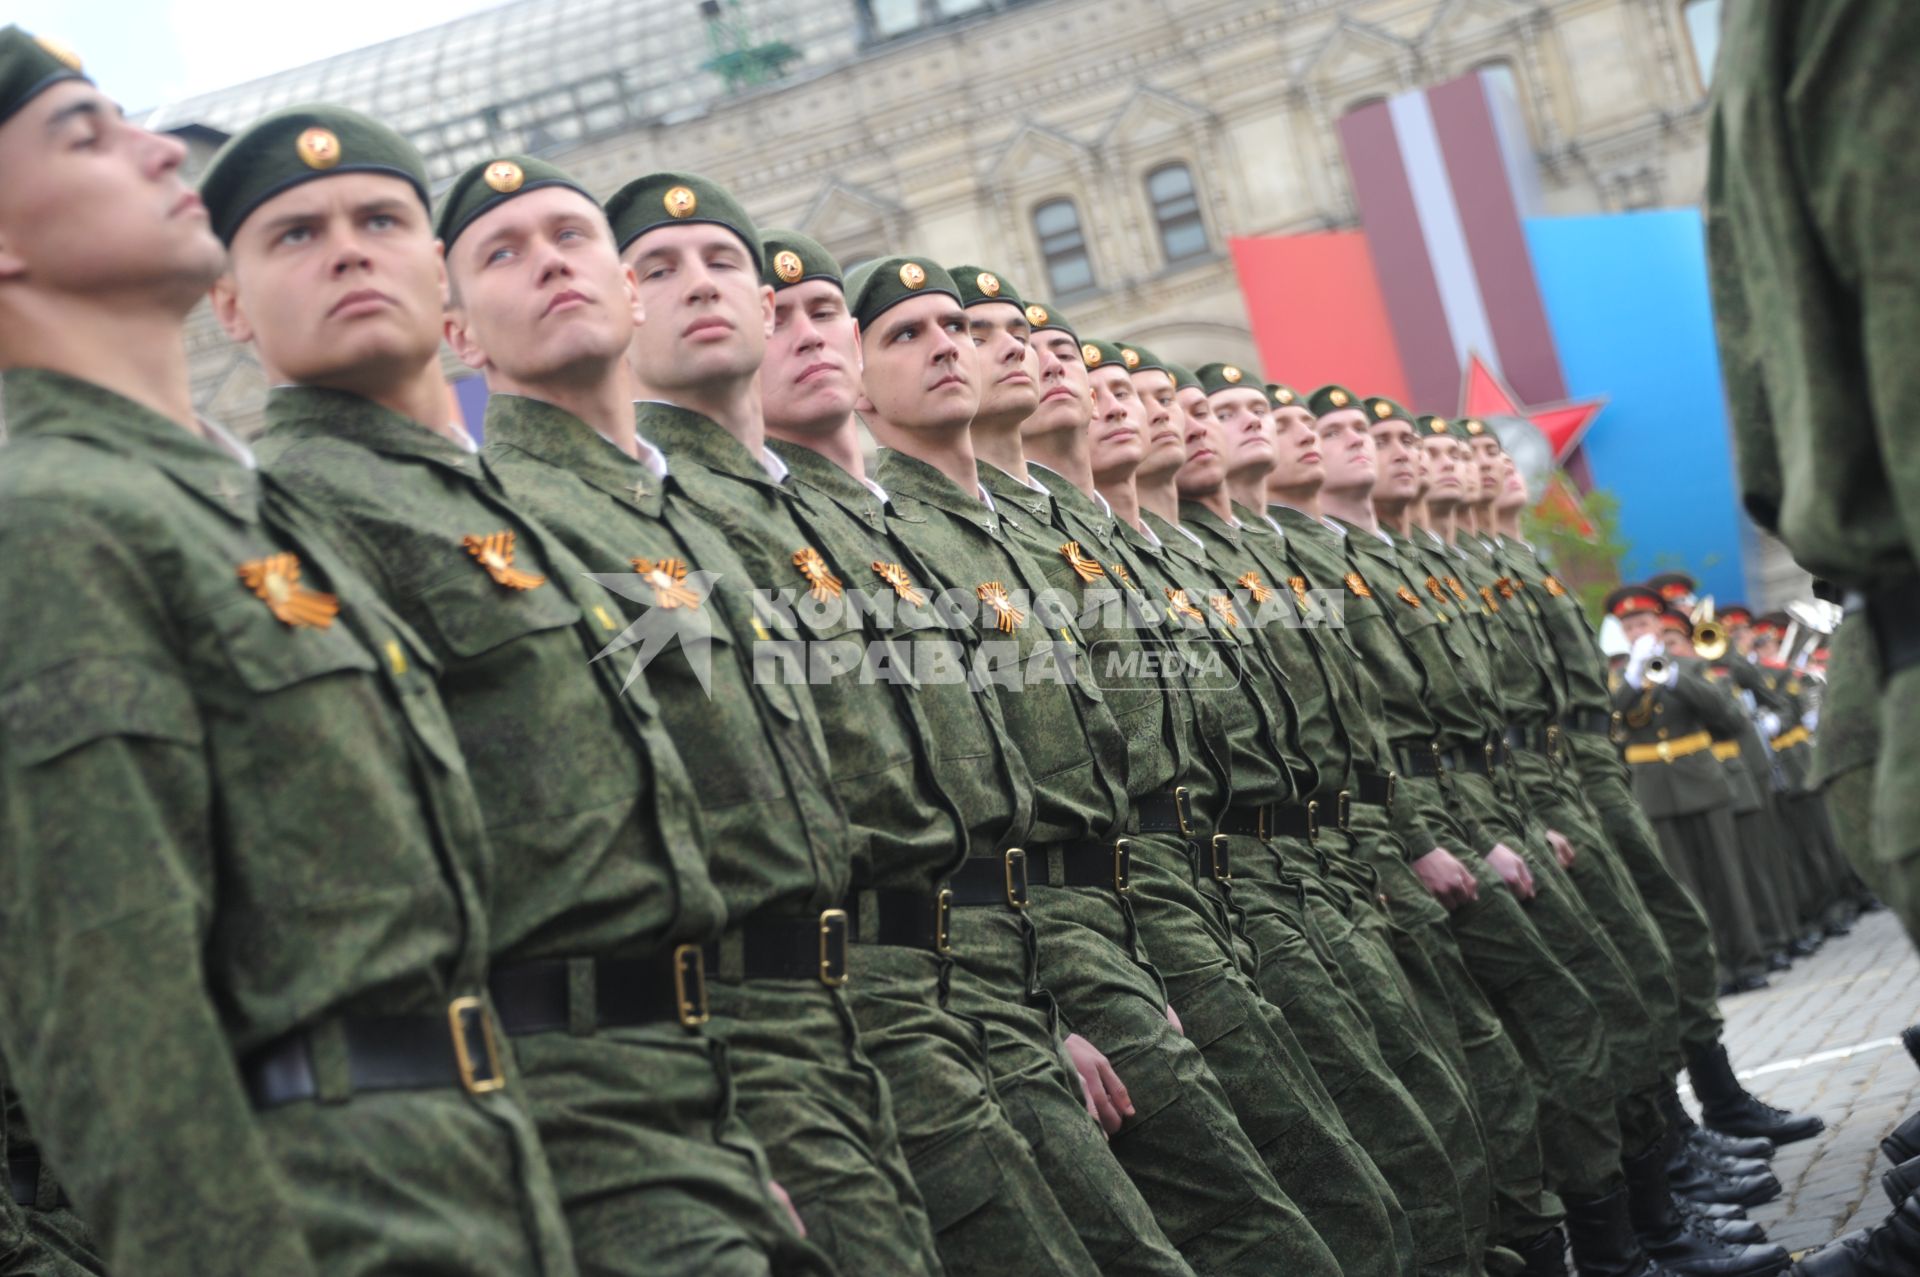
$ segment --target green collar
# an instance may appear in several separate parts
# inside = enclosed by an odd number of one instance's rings
[[[927,463],[891,449],[882,449],[876,469],[876,480],[893,495],[912,498],[979,526],[990,533],[997,533],[998,521],[993,512],[975,493],[965,492],[942,472]]]
[[[48,370],[21,368],[7,371],[4,377],[4,411],[9,433],[16,442],[35,437],[71,438],[155,466],[216,510],[238,522],[250,524],[259,521],[259,473],[216,444],[198,438],[169,419],[113,391],[84,380]]]
[[[818,490],[839,504],[865,516],[880,509],[880,499],[857,478],[835,462],[818,452],[799,444],[781,440],[769,440],[766,445],[787,467],[795,482]]]
[[[1116,536],[1120,521],[1103,500],[1096,500],[1080,489],[1063,476],[1043,466],[1029,462],[1029,468],[1035,478],[1049,489],[1057,506],[1065,513],[1089,524],[1109,538]]]
[[[490,396],[485,421],[488,449],[515,450],[576,475],[584,482],[653,518],[661,517],[664,491],[674,480],[660,477],[647,464],[628,456],[581,419],[552,404],[526,397],[497,394]]]
[[[740,442],[725,429],[702,414],[674,405],[657,401],[640,401],[635,404],[636,427],[639,434],[667,455],[670,463],[680,458],[712,471],[761,486],[777,489],[780,485]]]
[[[1033,488],[1011,475],[988,463],[976,462],[981,484],[995,498],[996,502],[1005,501],[1014,505],[1043,525],[1054,526],[1056,522],[1054,498],[1050,493]]]
[[[1192,524],[1206,529],[1235,545],[1241,544],[1241,530],[1228,523],[1209,508],[1197,502],[1183,500],[1179,506],[1183,524]]]
[[[284,386],[271,390],[265,414],[270,432],[297,439],[333,439],[348,442],[385,455],[433,462],[474,476],[478,471],[474,454],[452,440],[373,401],[351,393],[305,386]]]

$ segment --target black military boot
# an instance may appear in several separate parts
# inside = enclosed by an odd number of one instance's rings
[[[1521,1255],[1525,1262],[1521,1277],[1569,1277],[1567,1262],[1568,1241],[1564,1231],[1556,1227],[1527,1241],[1511,1244],[1509,1248]]]
[[[1666,1157],[1666,1173],[1673,1193],[1699,1201],[1733,1203],[1743,1206],[1754,1206],[1776,1199],[1783,1189],[1777,1178],[1761,1164],[1762,1170],[1757,1173],[1732,1173],[1717,1162],[1704,1157],[1683,1140],[1673,1140],[1671,1150]]]
[[[1777,1149],[1772,1141],[1764,1138],[1743,1138],[1712,1131],[1699,1125],[1680,1099],[1676,1088],[1670,1085],[1662,1096],[1661,1107],[1670,1127],[1682,1133],[1689,1142],[1711,1156],[1771,1160]]]
[[[1692,1199],[1671,1194],[1675,1207],[1688,1217],[1705,1223],[1715,1235],[1725,1241],[1745,1243],[1760,1243],[1768,1240],[1762,1225],[1746,1218],[1742,1208],[1731,1207],[1740,1214],[1728,1216],[1714,1216],[1705,1212],[1728,1209],[1721,1203],[1699,1203]]]
[[[1810,1138],[1825,1130],[1824,1120],[1815,1115],[1797,1115],[1768,1105],[1747,1092],[1735,1076],[1723,1044],[1717,1042],[1709,1050],[1689,1053],[1688,1073],[1702,1107],[1702,1125],[1728,1135],[1767,1138],[1777,1146]]]
[[[1563,1197],[1567,1208],[1566,1225],[1578,1277],[1671,1277],[1670,1272],[1648,1256],[1635,1236],[1629,1215],[1627,1190],[1621,1189],[1598,1198]]]
[[[1676,1203],[1688,1213],[1697,1217],[1717,1221],[1732,1221],[1747,1220],[1746,1208],[1734,1203],[1708,1202],[1686,1197],[1676,1194]]]
[[[1880,1148],[1890,1162],[1899,1165],[1920,1156],[1920,1113],[1915,1113],[1904,1120],[1886,1137],[1881,1141]]]
[[[1669,1271],[1689,1277],[1769,1277],[1785,1268],[1791,1258],[1784,1248],[1766,1243],[1752,1244],[1727,1239],[1715,1233],[1713,1224],[1689,1216],[1676,1207],[1666,1176],[1666,1144],[1678,1142],[1677,1134],[1670,1132],[1668,1139],[1625,1161],[1632,1226],[1647,1253]]]
[[[1920,1198],[1909,1197],[1885,1221],[1871,1229],[1850,1234],[1803,1258],[1791,1269],[1789,1277],[1910,1277],[1920,1271]]]
[[[1920,1066],[1920,1025],[1914,1025],[1902,1030],[1901,1037],[1904,1047],[1917,1066]]]
[[[1920,1156],[1900,1164],[1882,1175],[1883,1187],[1889,1199],[1896,1207],[1920,1190]]]

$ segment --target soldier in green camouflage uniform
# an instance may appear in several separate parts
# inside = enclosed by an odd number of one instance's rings
[[[1079,1098],[1079,1082],[1063,1066],[1050,1019],[1026,1001],[1028,940],[1020,928],[994,925],[1004,911],[954,903],[948,891],[941,956],[864,943],[854,950],[856,978],[849,990],[870,1054],[889,1076],[908,1159],[932,1214],[942,1257],[950,1273],[994,1271],[1013,1255],[1050,1272],[1090,1271],[1095,1263],[1074,1235],[1078,1220],[1106,1253],[1143,1232],[1166,1259],[1179,1262]],[[858,330],[846,304],[839,267],[819,244],[792,231],[764,236],[765,282],[775,289],[775,329],[761,373],[769,451],[788,467],[787,490],[801,519],[818,531],[827,553],[850,568],[845,605],[861,607],[862,619],[895,668],[927,673],[913,693],[925,725],[912,743],[958,813],[957,848],[1017,846],[1031,819],[1031,781],[991,692],[938,670],[939,657],[971,647],[972,628],[946,624],[926,565],[887,531],[887,493],[867,479],[851,405],[859,391]],[[855,862],[855,880],[879,883],[858,893],[860,920],[898,932],[900,906],[929,899],[908,858]],[[1026,1146],[996,1098],[991,1057],[1007,1066],[1007,1094],[1043,1137]],[[995,995],[984,1019],[957,1015],[944,993],[950,978],[966,991]]]
[[[40,1158],[15,1095],[4,1086],[4,1061],[0,1061],[0,1104],[4,1104],[0,1133],[0,1163],[7,1167],[9,1191],[0,1199],[0,1273],[10,1277],[95,1277],[106,1272],[90,1230],[75,1214],[48,1166]]]
[[[1823,5],[1745,5],[1729,12],[1714,85],[1707,212],[1715,307],[1743,504],[1755,521],[1784,540],[1802,567],[1845,592],[1852,636],[1836,639],[1817,752],[1843,849],[1920,939],[1920,788],[1912,780],[1920,718],[1909,711],[1920,695],[1920,648],[1914,602],[1920,589],[1920,477],[1913,449],[1900,446],[1915,410],[1914,364],[1907,346],[1914,295],[1904,263],[1917,229],[1908,70],[1920,45],[1920,9],[1897,0],[1847,0]]]
[[[1256,383],[1237,384],[1219,365],[1199,370],[1214,411],[1187,429],[1188,462],[1177,475],[1179,529],[1196,537],[1234,592],[1245,592],[1243,621],[1257,636],[1292,707],[1286,728],[1269,736],[1288,770],[1304,776],[1311,821],[1290,831],[1270,829],[1235,888],[1261,955],[1263,989],[1286,1010],[1343,1113],[1414,1219],[1425,1264],[1443,1272],[1463,1243],[1462,1220],[1474,1235],[1472,1254],[1484,1250],[1489,1196],[1484,1142],[1463,1080],[1445,1059],[1422,1021],[1388,948],[1355,927],[1351,917],[1379,910],[1371,876],[1350,856],[1339,816],[1342,793],[1360,789],[1360,775],[1378,770],[1356,734],[1367,731],[1366,717],[1331,648],[1335,635],[1299,624],[1291,581],[1300,575],[1281,538],[1262,520],[1257,534],[1234,507],[1228,484],[1238,478],[1244,492],[1261,489],[1274,458],[1265,394]],[[1454,1185],[1432,1174],[1436,1159],[1453,1168]],[[1284,804],[1278,804],[1267,823],[1284,822]]]
[[[1176,606],[1177,587],[1152,540],[1124,535],[1122,510],[1133,512],[1132,473],[1167,434],[1172,450],[1184,453],[1170,378],[1148,352],[1101,342],[1082,343],[1053,309],[1037,304],[1024,310],[1048,410],[1011,423],[982,411],[971,431],[986,487],[1000,503],[1028,513],[1013,531],[1059,592],[1076,598],[1106,696],[1124,721],[1145,708],[1144,722],[1129,732],[1129,784],[1141,828],[1134,840],[1132,907],[1146,946],[1189,1035],[1200,1047],[1281,1186],[1308,1216],[1349,1273],[1419,1260],[1405,1210],[1348,1129],[1289,1019],[1262,994],[1241,961],[1258,971],[1232,884],[1232,853],[1218,822],[1228,809],[1233,739],[1252,739],[1266,724],[1248,692],[1249,661],[1259,660],[1227,592],[1193,590]],[[962,267],[957,283],[977,326],[1021,308],[1000,277]],[[1425,1242],[1434,1264],[1459,1260],[1462,1248],[1458,1203],[1433,1194]],[[1132,652],[1147,662],[1137,676],[1120,675]],[[1359,1049],[1363,1028],[1348,1059],[1356,1071],[1370,1062]],[[1389,1225],[1397,1241],[1393,1252],[1378,1242]],[[1030,464],[1029,450],[1058,468]],[[1001,287],[991,295],[981,288],[982,277]]]
[[[499,857],[491,983],[503,1030],[514,1038],[531,1111],[552,1161],[579,1263],[599,1272],[818,1271],[768,1189],[764,1155],[724,1105],[729,1082],[717,1046],[697,1032],[705,1000],[697,949],[719,934],[723,905],[708,876],[697,798],[645,684],[592,657],[617,630],[618,603],[552,534],[505,502],[465,429],[440,417],[407,418],[404,408],[445,412],[450,404],[440,370],[440,242],[465,259],[509,239],[526,261],[550,246],[522,219],[575,213],[567,234],[611,240],[591,199],[561,171],[527,157],[496,157],[461,174],[434,231],[424,201],[425,167],[402,137],[348,111],[299,109],[270,116],[234,139],[205,174],[202,189],[235,263],[215,292],[215,308],[233,335],[254,342],[274,384],[259,452],[265,469],[327,522],[338,547],[433,648],[443,670],[440,684]],[[376,344],[363,336],[345,365],[324,319],[340,294],[381,287],[401,317]],[[386,211],[388,233],[362,245],[363,268],[317,283],[353,227],[327,214],[376,201]],[[319,126],[338,137],[341,159],[325,171],[305,169],[290,139]],[[272,244],[273,229],[292,216],[309,228],[304,256]],[[312,313],[287,314],[284,301],[297,296]]]
[[[1085,661],[1071,602],[1050,598],[1043,570],[1009,540],[1026,514],[996,505],[982,486],[966,431],[985,385],[1004,382],[1008,363],[1025,361],[1009,327],[997,358],[976,358],[956,288],[942,269],[920,258],[888,258],[856,270],[847,288],[862,329],[866,393],[860,411],[886,448],[875,477],[892,498],[891,526],[901,541],[972,600],[994,664],[981,672],[998,686],[1005,720],[1035,780],[1035,821],[1023,856],[1032,886],[1023,896],[1037,934],[1037,977],[1071,1028],[1108,1053],[1134,1110],[1113,1136],[1114,1151],[1153,1209],[1167,1236],[1203,1271],[1267,1271],[1274,1265],[1335,1266],[1324,1243],[1277,1186],[1200,1052],[1178,1031],[1156,972],[1145,963],[1130,903],[1126,744]],[[952,880],[956,891],[1005,881],[1012,857],[975,855]]]
[[[484,995],[491,860],[457,739],[434,691],[435,658],[338,555],[308,512],[255,470],[245,445],[193,417],[181,344],[186,314],[221,270],[222,250],[178,173],[184,147],[139,129],[59,58],[12,30],[0,37],[0,160],[38,200],[0,209],[10,249],[30,264],[0,299],[0,346],[10,438],[0,479],[0,805],[9,831],[0,879],[0,1042],[34,1131],[117,1273],[570,1275],[574,1268],[545,1158],[498,1053]],[[87,242],[84,286],[44,305],[66,270],[51,244]],[[88,197],[68,189],[84,162]]]
[[[552,261],[542,283],[560,303],[603,300],[614,340],[578,349],[559,345],[567,369],[556,374],[520,365],[543,348],[516,335],[513,319],[527,307],[523,289],[492,283],[490,266],[514,257],[515,243],[455,247],[453,333],[463,357],[489,374],[486,463],[515,506],[552,530],[595,577],[621,595],[628,626],[598,658],[642,668],[666,730],[688,760],[713,851],[708,866],[727,906],[727,931],[705,956],[712,1033],[725,1046],[738,1111],[761,1141],[820,1249],[917,1272],[928,1260],[927,1229],[898,1153],[883,1081],[863,1054],[840,986],[846,979],[843,899],[849,867],[844,815],[828,782],[818,719],[804,691],[754,681],[751,635],[774,633],[756,610],[749,574],[720,531],[697,512],[657,451],[635,434],[634,390],[623,354],[633,333],[632,276],[613,255],[618,242],[567,234],[567,218],[545,220],[559,243],[525,250],[558,255],[573,278],[563,287]],[[758,311],[757,244],[702,221],[717,239],[689,270],[701,275],[713,259],[747,277],[739,293]],[[685,292],[713,303],[710,277]]]

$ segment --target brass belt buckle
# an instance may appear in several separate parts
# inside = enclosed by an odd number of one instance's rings
[[[1271,808],[1269,804],[1262,804],[1256,808],[1256,836],[1263,841],[1269,841],[1273,832],[1269,817]]]
[[[703,947],[697,944],[686,943],[676,946],[672,954],[673,975],[677,1018],[683,1027],[691,1029],[700,1027],[709,1021],[710,1015],[705,978]]]
[[[1210,846],[1212,859],[1211,872],[1214,879],[1220,882],[1231,882],[1232,876],[1230,857],[1230,840],[1227,835],[1217,834],[1212,837]]]
[[[1551,725],[1546,728],[1546,751],[1550,758],[1557,760],[1560,752],[1561,730],[1558,725]]]
[[[1339,793],[1336,800],[1336,826],[1343,831],[1351,831],[1351,811],[1352,801],[1350,791],[1342,789]]]
[[[1179,830],[1183,837],[1193,837],[1193,831],[1190,818],[1190,792],[1187,786],[1176,786],[1174,793],[1174,800]]]
[[[1029,907],[1030,899],[1026,854],[1022,848],[1008,848],[1003,857],[1006,896],[1009,906],[1020,911]]]
[[[1386,775],[1386,784],[1385,805],[1391,809],[1397,783],[1397,772],[1390,771]]]
[[[1310,847],[1317,847],[1317,841],[1319,828],[1318,819],[1318,800],[1308,800],[1306,807],[1307,840]]]
[[[947,954],[951,952],[951,932],[950,925],[952,905],[952,893],[950,889],[942,888],[937,892],[935,902],[935,928],[934,935],[936,952]]]
[[[1130,876],[1130,841],[1124,838],[1116,840],[1114,847],[1113,870],[1114,888],[1118,894],[1127,894],[1131,891]]]
[[[474,996],[463,996],[450,1002],[448,1008],[449,1027],[461,1084],[470,1095],[479,1096],[502,1090],[505,1085],[492,1018],[481,998]],[[477,1072],[473,1035],[476,1031],[487,1074],[481,1077]]]
[[[824,985],[833,988],[845,985],[849,978],[846,947],[849,929],[848,916],[844,909],[832,908],[822,911],[819,917],[819,980]]]

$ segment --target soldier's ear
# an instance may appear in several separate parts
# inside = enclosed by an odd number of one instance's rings
[[[209,292],[210,307],[223,330],[233,342],[244,345],[251,344],[255,338],[255,332],[239,295],[233,270],[229,267],[214,283]]]
[[[769,285],[762,284],[760,289],[763,313],[764,332],[766,340],[771,340],[774,332],[775,320],[774,289]]]
[[[471,332],[469,325],[469,313],[456,299],[446,313],[443,322],[443,334],[448,345],[467,367],[483,372],[490,364],[489,357]]]
[[[622,271],[623,283],[626,299],[631,309],[632,318],[636,327],[644,323],[646,319],[644,305],[639,295],[637,276],[631,265],[623,265]]]

